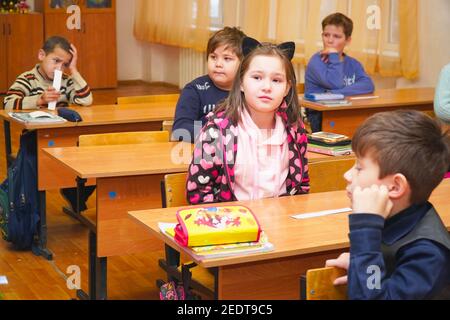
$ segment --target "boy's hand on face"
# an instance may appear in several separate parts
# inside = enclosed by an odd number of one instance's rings
[[[77,60],[78,56],[77,55],[77,51],[76,47],[72,44],[71,43],[71,48],[70,53],[72,54],[72,58],[69,67],[69,71],[70,69],[71,74],[78,72],[77,69]]]
[[[45,90],[38,100],[37,105],[39,106],[43,106],[49,103],[49,102],[56,101],[58,100],[60,96],[60,92],[55,90],[53,87],[50,87],[46,90]]]
[[[343,253],[336,259],[331,259],[326,261],[326,267],[335,267],[343,269],[348,270],[350,261],[350,254],[348,253]],[[333,283],[335,286],[339,285],[343,285],[347,284],[348,279],[347,275],[335,279]]]
[[[352,209],[355,214],[359,213],[363,213],[376,214],[381,216],[385,219],[388,217],[391,211],[393,204],[389,197],[389,193],[388,188],[384,185],[373,185],[369,188],[362,189],[359,185],[353,190]]]
[[[338,53],[338,51],[334,48],[330,47],[326,47],[325,49],[321,51],[320,56],[321,54],[321,59],[324,63],[328,63],[329,59],[329,54],[334,53]]]

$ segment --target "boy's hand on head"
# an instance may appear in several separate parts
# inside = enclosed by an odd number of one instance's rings
[[[60,96],[60,92],[55,90],[53,87],[49,87],[49,88],[45,90],[38,100],[37,104],[38,106],[42,106],[48,104],[49,102],[56,101],[58,100]]]
[[[348,270],[350,261],[350,254],[348,253],[343,253],[336,259],[330,259],[326,261],[326,267],[335,267],[343,269]],[[333,283],[335,285],[343,285],[347,284],[348,278],[347,276],[341,276],[343,277],[336,278]]]
[[[71,48],[70,53],[72,54],[72,58],[69,67],[69,71],[70,69],[71,74],[78,72],[77,69],[77,60],[78,56],[77,55],[77,51],[76,47],[72,44],[71,43]]]
[[[353,190],[353,194],[352,205],[353,213],[365,213],[376,214],[382,216],[385,220],[389,215],[393,205],[392,201],[389,198],[389,192],[388,188],[384,185],[373,185],[369,188],[362,188],[358,186]]]

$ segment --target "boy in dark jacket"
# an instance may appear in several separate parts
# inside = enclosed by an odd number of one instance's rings
[[[238,68],[243,56],[242,51],[242,42],[245,36],[243,32],[237,28],[226,27],[216,32],[209,40],[206,53],[208,74],[200,77],[187,84],[183,90],[177,103],[172,136],[174,140],[180,140],[193,142],[196,134],[206,122],[206,115],[215,109],[216,105],[227,97],[230,90]]]
[[[344,176],[348,183],[347,189],[348,195],[352,202],[353,213],[349,217],[350,254],[345,253],[335,260],[328,260],[326,265],[347,269],[349,275],[335,280],[335,285],[348,283],[348,295],[350,299],[422,299],[449,298],[450,274],[450,235],[433,206],[428,201],[429,196],[442,180],[449,165],[450,151],[448,133],[442,133],[440,125],[432,119],[418,111],[399,110],[392,112],[378,113],[366,120],[353,136],[352,147],[357,157],[356,163]]]

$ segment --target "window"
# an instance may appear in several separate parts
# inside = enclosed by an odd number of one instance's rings
[[[388,42],[392,44],[398,44],[399,42],[399,31],[398,10],[398,0],[391,0],[390,3],[390,11],[389,32],[389,38]]]
[[[223,0],[210,0],[210,8],[211,28],[214,29],[219,29],[223,27]]]
[[[210,29],[215,31],[221,29],[223,26],[223,0],[209,0],[210,10]],[[198,10],[198,1],[194,0],[193,3],[193,17],[192,15],[194,22],[197,18]]]

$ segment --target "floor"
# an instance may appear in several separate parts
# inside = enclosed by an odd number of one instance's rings
[[[76,292],[67,285],[75,283],[74,271],[80,270],[81,278],[81,287],[87,291],[87,260],[88,254],[87,247],[88,231],[79,222],[62,213],[61,209],[65,202],[57,191],[49,191],[47,195],[48,245],[54,255],[53,261],[48,261],[27,251],[15,251],[8,242],[0,239],[0,300],[26,299],[49,300],[67,300],[76,298]],[[164,256],[162,243],[161,250],[152,252],[108,258],[108,298],[120,300],[124,299],[143,300],[159,299],[159,292],[155,285],[155,281],[160,278],[164,278],[164,274],[159,268],[157,264],[158,259]],[[93,91],[95,104],[113,104],[118,96],[173,93],[178,92],[178,88],[159,83],[153,84],[148,84],[140,82],[121,83],[117,89]],[[6,165],[4,147],[0,151],[0,177],[2,182],[6,175]],[[91,196],[88,203],[88,208],[95,208],[95,196]],[[14,132],[13,150],[17,150],[18,132]],[[0,146],[4,145],[3,127],[1,133]],[[6,277],[8,284],[2,284],[2,277]]]

